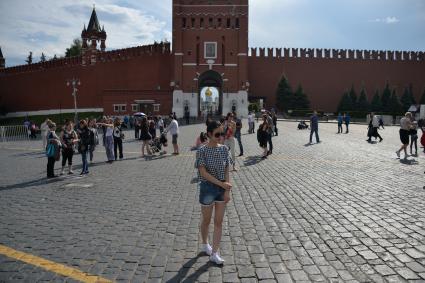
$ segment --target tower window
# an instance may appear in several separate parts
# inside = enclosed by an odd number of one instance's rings
[[[217,57],[217,42],[205,42],[204,49],[204,58],[209,59],[216,59]]]
[[[218,27],[221,28],[222,26],[222,19],[220,18],[218,18]]]
[[[183,18],[182,21],[182,27],[185,28],[186,28],[187,22],[186,23],[186,18]]]
[[[236,18],[235,28],[236,27],[238,30],[240,27],[240,22],[239,18]]]
[[[213,18],[209,18],[209,28],[212,28],[213,26]]]
[[[191,21],[191,27],[194,28],[195,28],[195,18],[192,18]]]
[[[227,18],[227,26],[226,24],[227,28],[230,28],[231,22],[230,18]]]
[[[200,20],[200,28],[203,28],[204,26],[204,20],[202,17]]]

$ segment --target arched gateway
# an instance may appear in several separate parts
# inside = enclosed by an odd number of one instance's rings
[[[201,90],[205,87],[216,88],[218,93],[219,115],[235,110],[239,116],[246,117],[248,113],[248,89],[249,83],[247,78],[248,74],[247,63],[248,57],[248,0],[218,0],[211,4],[206,5],[201,1],[173,0],[173,38],[174,72],[171,84],[173,88],[173,110],[179,118],[187,115],[198,117],[202,115],[200,110],[201,100]]]

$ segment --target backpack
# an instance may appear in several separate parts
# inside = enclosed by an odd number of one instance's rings
[[[46,148],[46,156],[49,158],[55,157],[55,152],[56,148],[54,144],[53,143],[49,143]]]

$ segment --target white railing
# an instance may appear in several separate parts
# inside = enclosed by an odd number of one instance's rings
[[[14,126],[0,126],[0,142],[21,141],[30,139],[30,132],[28,128],[26,126],[22,125],[16,125]]]

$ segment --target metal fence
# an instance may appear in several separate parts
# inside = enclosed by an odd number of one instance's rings
[[[14,126],[0,126],[0,142],[21,141],[30,140],[31,138],[31,133],[29,129],[26,126],[22,125],[18,125]]]

